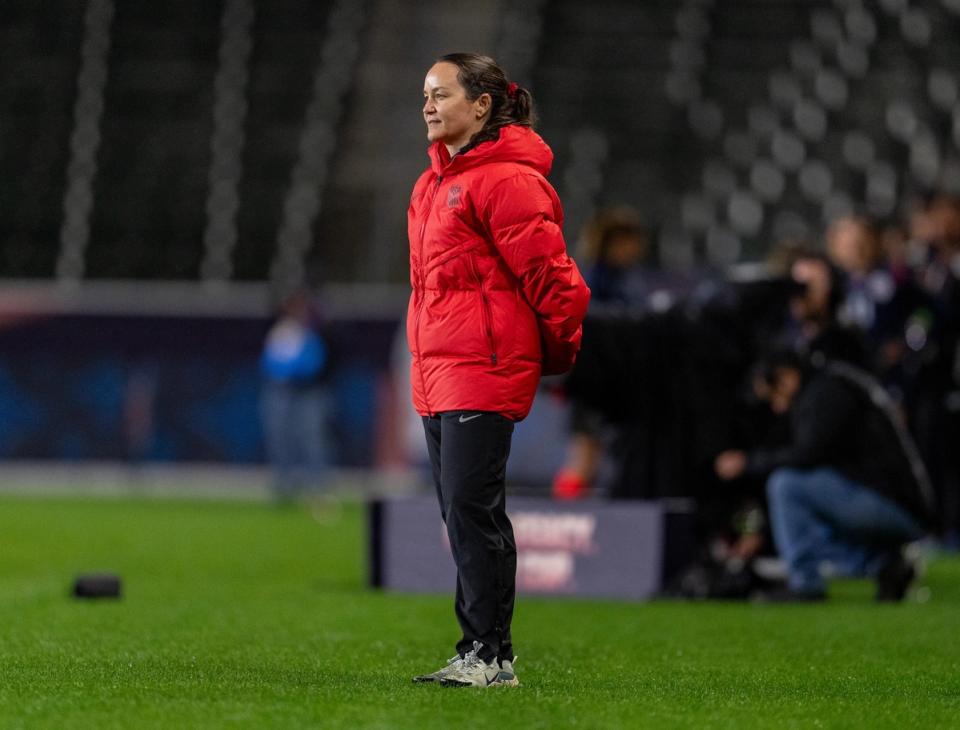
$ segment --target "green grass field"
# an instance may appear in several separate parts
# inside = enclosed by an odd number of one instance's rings
[[[363,519],[358,505],[346,505],[337,517],[318,522],[305,507],[282,508],[256,503],[103,498],[71,499],[0,496],[0,728],[430,727],[543,728],[720,727],[960,727],[960,559],[934,560],[925,580],[931,600],[894,606],[874,606],[867,582],[836,584],[828,605],[801,606],[611,602],[520,598],[515,621],[520,689],[456,689],[410,684],[411,675],[436,668],[448,657],[457,634],[449,596],[386,595],[363,587]],[[119,602],[76,601],[67,596],[77,572],[112,570],[123,575],[125,595]]]

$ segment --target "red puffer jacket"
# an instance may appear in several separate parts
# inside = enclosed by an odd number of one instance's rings
[[[498,140],[482,143],[451,160],[443,143],[434,144],[429,151],[432,163],[415,184],[408,213],[412,293],[407,316],[407,337],[413,357],[412,380],[414,406],[422,416],[455,410],[493,411],[515,420],[523,419],[530,410],[541,374],[562,373],[572,366],[581,341],[581,326],[591,294],[572,259],[567,255],[561,230],[562,212],[558,197],[546,178],[554,155],[538,134],[523,126],[502,127]]]

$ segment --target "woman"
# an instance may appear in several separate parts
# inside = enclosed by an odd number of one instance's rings
[[[561,231],[562,212],[558,197],[546,179],[553,153],[534,131],[531,94],[508,80],[492,58],[460,53],[440,57],[425,77],[423,110],[431,162],[414,187],[408,214],[412,294],[407,317],[414,405],[423,419],[433,476],[458,575],[455,608],[462,633],[455,656],[440,670],[413,680],[472,686],[517,685],[510,629],[515,595],[516,550],[512,527],[505,511],[505,471],[514,425],[529,413],[540,376],[569,370],[578,349],[590,292],[567,253]]]

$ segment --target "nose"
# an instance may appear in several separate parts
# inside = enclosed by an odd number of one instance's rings
[[[424,115],[432,112],[435,111],[435,107],[433,101],[430,97],[426,97],[424,101],[423,111]]]

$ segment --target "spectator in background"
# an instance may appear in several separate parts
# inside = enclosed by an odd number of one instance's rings
[[[793,290],[790,295],[787,319],[770,339],[776,349],[789,349],[820,364],[830,360],[841,360],[866,368],[869,358],[862,333],[855,329],[844,326],[838,320],[839,307],[845,298],[842,276],[825,255],[805,251],[797,255],[791,264],[789,273]]]
[[[837,266],[845,278],[845,296],[839,307],[838,320],[843,325],[857,328],[864,333],[871,368],[896,395],[899,401],[908,386],[902,364],[908,350],[905,335],[908,320],[925,305],[920,292],[910,279],[903,275],[902,261],[898,261],[898,269],[894,270],[884,259],[880,236],[870,221],[863,216],[849,215],[836,220],[829,226],[826,236],[827,250],[833,264]]]
[[[766,475],[770,518],[775,544],[789,571],[787,588],[768,595],[771,600],[802,601],[824,600],[826,593],[820,565],[828,561],[841,576],[873,576],[877,582],[876,600],[901,601],[914,577],[914,568],[902,553],[903,545],[923,537],[931,519],[932,493],[924,467],[884,388],[868,374],[845,363],[832,362],[820,369],[810,368],[793,352],[773,355],[764,362],[755,386],[774,412],[789,414],[792,430],[789,443],[780,448],[721,452],[714,463],[717,476],[730,481],[744,474]]]
[[[268,333],[261,358],[261,370],[263,378],[262,413],[268,458],[273,472],[272,486],[277,500],[288,500],[306,488],[320,486],[326,464],[326,444],[325,421],[327,413],[326,400],[322,379],[328,368],[328,353],[326,343],[318,331],[312,298],[307,291],[299,291],[284,301],[280,315]]]
[[[887,269],[893,277],[898,286],[913,281],[913,272],[911,266],[911,257],[910,240],[906,227],[897,223],[893,223],[884,227],[879,235],[881,255]]]
[[[584,226],[580,242],[581,260],[585,268],[585,278],[591,289],[591,300],[595,305],[613,304],[638,309],[646,306],[648,297],[658,281],[658,274],[650,262],[649,238],[636,211],[628,206],[604,210]],[[581,403],[573,402],[570,416],[570,434],[564,463],[553,479],[552,494],[557,500],[575,500],[588,495],[595,480],[604,449],[602,439],[603,419],[597,412]]]
[[[584,227],[579,245],[580,259],[584,266],[586,279],[592,291],[592,301],[597,304],[616,303],[631,306],[643,306],[651,292],[658,286],[662,275],[652,262],[648,235],[636,210],[628,207],[618,207],[602,211]]]
[[[910,223],[910,246],[918,280],[922,288],[936,298],[941,307],[940,314],[945,317],[954,317],[957,313],[952,307],[956,305],[958,282],[960,275],[960,198],[941,195],[914,210]]]
[[[870,221],[861,216],[849,215],[833,221],[826,232],[827,251],[831,261],[845,276],[845,297],[839,308],[840,322],[861,328],[875,341],[887,335],[891,325],[883,320],[884,309],[895,299],[896,286],[893,276],[882,264],[879,238]]]
[[[662,312],[671,307],[691,284],[686,278],[664,272],[656,263],[652,254],[649,236],[637,211],[631,207],[622,206],[602,210],[584,226],[579,243],[580,259],[584,267],[586,280],[591,289],[591,305],[594,312],[612,309],[616,312],[626,310],[633,316],[649,311]],[[594,487],[604,451],[604,420],[600,413],[575,400],[571,409],[570,435],[564,463],[553,479],[552,492],[555,499],[572,500],[588,496]]]
[[[909,248],[917,282],[931,304],[928,317],[915,319],[908,328],[908,343],[917,353],[915,392],[910,410],[911,424],[923,454],[928,463],[938,495],[939,530],[950,547],[960,547],[960,452],[956,449],[960,438],[960,198],[940,194],[928,202],[917,207],[911,216]]]

